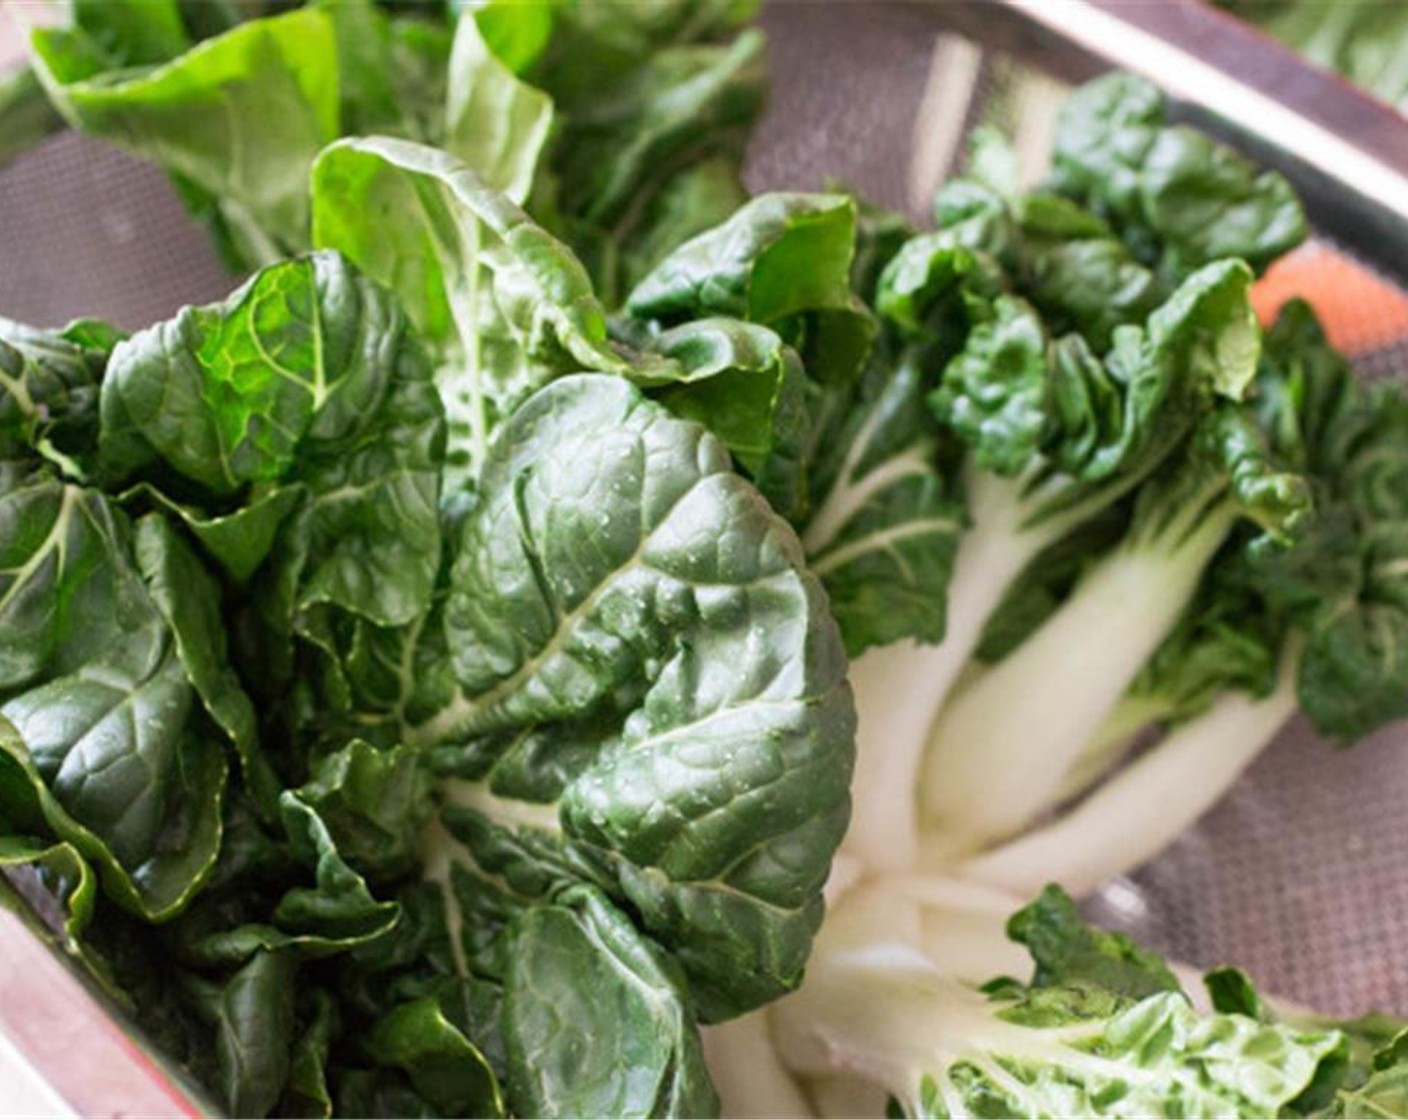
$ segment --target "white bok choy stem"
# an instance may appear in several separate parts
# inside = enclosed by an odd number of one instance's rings
[[[1143,732],[1165,720],[1169,714],[1169,704],[1165,698],[1127,695],[1119,701],[1069,768],[1054,799],[1059,804],[1083,794],[1114,770],[1128,755]]]
[[[956,1060],[972,1055],[977,1062],[988,1052],[1051,1063],[1066,1057],[1060,1043],[995,1016],[987,996],[943,972],[921,952],[896,942],[875,942],[856,947],[819,941],[803,989],[774,1008],[775,1036],[784,1062],[801,1076],[823,1078],[841,1073],[866,1079],[898,1099],[908,1115],[919,1115],[928,1081],[944,1115],[969,1115],[957,1093],[952,1093],[947,1071]],[[1088,1028],[1081,1025],[1067,1031],[1063,1041]]]
[[[1302,641],[1293,634],[1283,655],[1277,687],[1270,696],[1260,699],[1234,692],[1219,698],[1207,712],[1173,729],[1165,739],[1057,821],[967,862],[961,869],[965,875],[1024,897],[1054,881],[1078,898],[1154,857],[1212,806],[1298,709],[1295,682]]]
[[[807,1096],[780,1061],[772,1038],[768,1010],[762,1009],[727,1022],[703,1028],[701,1032],[706,1061],[720,1097],[721,1115],[726,1118],[755,1118],[759,1120],[785,1120],[814,1116],[815,1112]]]
[[[1185,608],[1205,568],[1238,516],[1233,502],[1223,501],[1189,526],[1181,515],[1153,534],[1137,533],[1089,571],[1066,601],[1029,639],[958,694],[939,716],[926,751],[921,797],[930,830],[924,846],[928,862],[944,864],[1018,832],[1055,802],[1071,767]]]
[[[967,470],[967,492],[972,525],[960,537],[949,586],[946,635],[939,645],[920,645],[908,640],[868,651],[853,663],[850,674],[858,715],[856,771],[852,783],[853,813],[844,848],[875,870],[913,868],[918,860],[918,783],[933,726],[956,680],[970,661],[988,619],[1014,581],[1039,552],[1073,525],[1071,519],[1060,515],[1028,526],[1032,508],[1023,480],[1003,478],[981,469]]]
[[[875,1090],[836,1069],[817,1081],[808,1080],[804,1088],[777,1056],[772,1017],[773,1005],[721,1024],[702,1029],[707,1065],[720,1094],[722,1115],[727,1118],[803,1117],[841,1115],[879,1115],[885,1106],[882,1093],[877,1110],[856,1107],[862,1100],[871,1105]],[[867,943],[876,939],[895,938],[914,947],[922,943],[924,924],[919,903],[906,892],[894,890],[889,879],[866,879],[864,867],[843,853],[837,859],[826,888],[827,912],[820,936],[849,943]],[[959,884],[965,896],[993,897],[999,893],[977,885]],[[1017,909],[1022,901],[1003,898],[1007,914]]]
[[[945,974],[976,986],[1002,975],[1026,976],[1032,966],[1026,949],[1006,937],[1007,920],[1031,899],[988,884],[944,875],[916,872],[888,877],[882,884],[890,899],[902,900],[906,909],[917,907],[917,939],[912,942]]]

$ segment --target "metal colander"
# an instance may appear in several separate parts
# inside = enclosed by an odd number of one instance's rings
[[[1377,1008],[1408,1012],[1408,838],[1397,815],[1408,802],[1408,726],[1392,727],[1344,752],[1321,740],[1297,719],[1209,814],[1157,859],[1088,902],[1089,915],[1193,966],[1234,962],[1248,970],[1265,990],[1339,1015]],[[875,202],[922,217],[924,195],[958,160],[964,134],[977,122],[995,120],[1018,128],[1025,150],[1044,148],[1061,87],[1047,79],[1035,83],[1006,56],[968,45],[939,28],[936,5],[792,4],[766,10],[774,88],[770,110],[754,138],[748,172],[749,187],[813,189],[838,179]],[[0,171],[0,315],[45,326],[93,314],[132,329],[171,314],[179,305],[216,300],[234,286],[158,171],[91,140],[64,134]],[[1383,343],[1353,357],[1365,377],[1402,377],[1408,370],[1408,340],[1391,327],[1376,333]]]

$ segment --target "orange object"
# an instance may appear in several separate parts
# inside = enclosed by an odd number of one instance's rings
[[[1263,324],[1269,324],[1284,303],[1295,296],[1306,299],[1316,311],[1332,344],[1351,357],[1375,350],[1408,338],[1408,296],[1375,272],[1323,243],[1310,242],[1277,261],[1252,290],[1252,305]]]

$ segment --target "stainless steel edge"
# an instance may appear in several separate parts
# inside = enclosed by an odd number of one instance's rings
[[[4,1039],[74,1114],[86,1117],[206,1117],[218,1115],[200,1093],[143,1042],[140,1035],[71,966],[38,917],[0,880],[0,972],[0,1038]]]
[[[1174,101],[1174,115],[1224,138],[1258,162],[1282,172],[1298,190],[1313,223],[1359,257],[1401,278],[1408,274],[1408,122],[1400,113],[1331,73],[1321,70],[1226,12],[1200,0],[943,0],[933,5],[934,18],[977,41],[1009,51],[1036,68],[1076,81],[1115,67],[1141,75],[1165,90]]]

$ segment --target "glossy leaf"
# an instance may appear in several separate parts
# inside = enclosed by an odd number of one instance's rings
[[[219,807],[227,770],[218,722],[221,714],[236,730],[247,729],[239,691],[214,668],[218,652],[200,626],[201,599],[214,590],[196,581],[180,619],[167,620],[159,606],[159,577],[148,570],[144,543],[159,527],[147,522],[137,532],[98,495],[78,488],[42,483],[0,496],[0,522],[14,526],[0,596],[14,653],[6,658],[0,684],[0,711],[7,719],[3,764],[54,833],[67,840],[100,868],[107,888],[122,904],[144,914],[165,918],[181,909],[211,871],[222,833]]]
[[[500,1089],[482,1054],[445,1016],[436,1000],[428,998],[401,1006],[377,1023],[367,1044],[381,1062],[404,1070],[415,1090],[446,1116],[502,1116],[505,1111]]]
[[[465,165],[442,152],[390,139],[346,140],[324,152],[313,172],[315,243],[340,250],[366,275],[390,287],[420,334],[437,352],[436,380],[448,415],[451,465],[459,485],[481,465],[494,424],[529,392],[562,373],[578,370],[625,372],[628,364],[607,345],[605,314],[578,259],[505,197],[491,190]]]
[[[532,821],[558,820],[562,842],[589,862],[608,860],[613,892],[632,903],[642,924],[680,960],[703,1015],[714,1018],[755,1005],[795,984],[819,913],[819,889],[846,818],[852,718],[838,638],[815,580],[803,572],[797,540],[744,481],[730,471],[725,449],[699,427],[673,419],[619,379],[581,377],[562,380],[521,407],[503,431],[484,475],[483,500],[466,523],[445,617],[445,641],[462,694],[410,734],[414,743],[452,743],[486,735],[496,756],[525,733],[590,717],[596,750],[582,753],[556,803],[524,809]],[[488,797],[482,815],[512,826],[515,802]],[[467,792],[455,802],[472,809],[478,795]],[[752,802],[768,808],[756,817],[741,811]]]
[[[118,347],[103,389],[102,455],[109,473],[116,478],[147,478],[227,569],[247,578],[273,554],[277,560],[270,578],[281,588],[269,610],[283,610],[282,629],[325,604],[387,625],[407,621],[426,607],[439,562],[438,489],[442,417],[423,357],[388,295],[359,276],[337,254],[317,254],[264,269],[222,304],[184,310],[174,319],[140,332]]]
[[[77,321],[60,332],[40,331],[0,318],[0,460],[48,461],[69,477],[79,482],[92,470],[91,455],[97,432],[98,389],[110,351],[122,334],[98,321]]]
[[[704,1065],[702,1049],[679,972],[661,949],[644,939],[619,910],[592,892],[578,891],[554,905],[529,908],[510,927],[504,1017],[512,1098],[529,1114],[547,1116],[699,1116],[717,1113],[718,1101]]]

